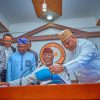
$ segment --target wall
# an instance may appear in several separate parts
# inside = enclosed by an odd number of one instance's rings
[[[91,17],[90,18],[86,18],[72,19],[60,19],[59,17],[59,19],[55,21],[55,23],[66,26],[82,30],[90,32],[95,31],[100,31],[100,27],[98,27],[96,26],[96,22],[95,18]],[[14,24],[10,25],[10,32],[14,37],[19,36],[28,32],[41,26],[46,24],[46,23],[42,21],[40,22],[41,23],[37,22],[24,23]],[[55,42],[60,44],[62,43],[58,40],[54,40],[56,41],[43,41],[33,42],[32,45],[32,49],[38,52],[38,55],[43,45],[48,44],[46,43]],[[40,31],[37,35],[36,33],[35,36],[45,35],[56,34],[54,33],[59,33],[61,30],[56,29],[52,28],[50,28],[45,30],[41,32]],[[98,47],[100,47],[100,38],[90,38],[89,40],[93,41],[96,45],[97,44]],[[16,47],[16,44],[13,45]]]
[[[1,12],[0,14],[0,21],[9,31],[10,25],[10,24],[7,20],[2,14]]]

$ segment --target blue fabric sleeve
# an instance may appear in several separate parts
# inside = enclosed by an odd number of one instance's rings
[[[52,74],[49,69],[42,69],[38,71],[35,73],[37,79],[40,81],[52,80],[52,83],[67,83],[57,74]]]
[[[59,75],[55,74],[54,73],[52,81],[53,80],[55,82],[62,83],[66,83]]]
[[[39,81],[52,80],[52,76],[53,78],[52,74],[49,69],[43,69],[35,73],[36,76]]]

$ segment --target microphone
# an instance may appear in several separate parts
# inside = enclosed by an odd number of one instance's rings
[[[23,72],[20,78],[20,80],[19,85],[22,86],[22,78],[24,74],[28,71],[34,67],[32,66],[34,66],[40,63],[40,61],[37,61],[37,62],[33,64],[33,65]],[[36,80],[35,79],[35,81],[36,81]]]

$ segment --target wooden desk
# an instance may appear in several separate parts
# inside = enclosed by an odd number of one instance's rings
[[[79,100],[83,99],[81,100],[86,99],[91,100],[92,98],[92,100],[96,99],[100,99],[100,84],[78,84],[80,85],[76,84],[71,84],[73,85],[54,85],[38,86],[26,86],[16,87],[12,87],[0,88],[0,100]]]

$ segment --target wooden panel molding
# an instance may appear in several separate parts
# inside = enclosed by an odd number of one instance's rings
[[[26,33],[25,34],[20,36],[16,38],[14,38],[14,42],[16,42],[18,38],[23,37],[25,37],[32,41],[39,41],[54,40],[59,40],[58,33],[57,33],[53,35],[47,35],[39,36],[35,36],[33,35],[38,34],[38,32],[40,32],[49,28],[53,28],[61,30],[70,29],[76,37],[81,38],[97,37],[100,37],[100,31],[96,32],[88,32],[84,31],[69,27],[61,25],[60,25],[53,23],[49,23],[47,24],[46,24],[31,31]],[[1,39],[0,39],[1,42],[3,40]]]
[[[0,21],[0,33],[6,32],[10,32],[9,31]]]

